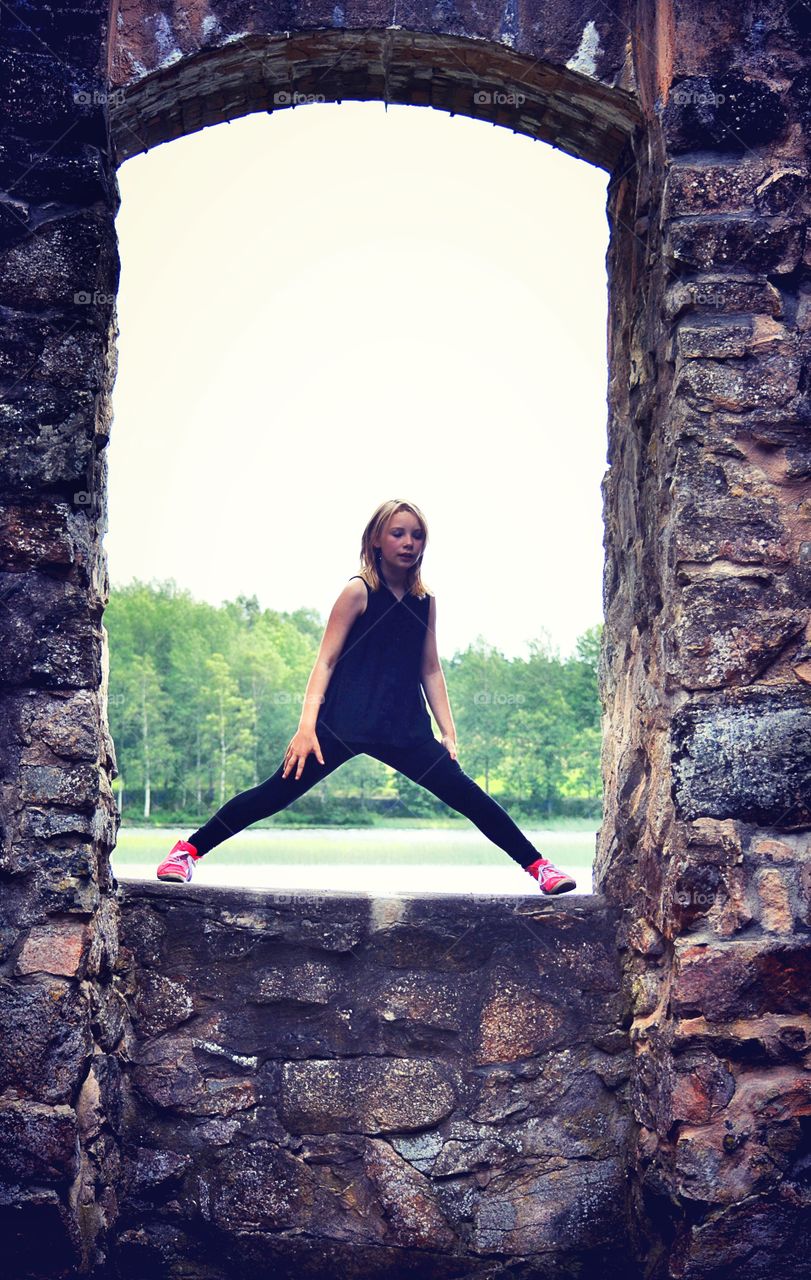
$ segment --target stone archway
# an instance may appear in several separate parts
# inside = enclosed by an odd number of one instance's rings
[[[759,15],[685,3],[623,4],[596,17],[582,0],[524,10],[505,5],[482,18],[474,7],[375,11],[153,0],[69,0],[59,8],[15,12],[0,36],[0,62],[9,109],[0,140],[0,319],[4,432],[2,670],[3,727],[0,1131],[1,1219],[20,1244],[9,1265],[52,1276],[99,1264],[118,1209],[122,1033],[132,1002],[117,949],[118,904],[108,865],[118,823],[109,785],[114,758],[105,719],[106,457],[114,363],[116,163],[140,150],[222,119],[306,100],[368,97],[458,111],[542,138],[610,170],[608,469],[604,482],[606,627],[603,661],[605,815],[595,881],[614,917],[623,977],[617,1035],[630,1031],[632,1145],[627,1154],[632,1191],[628,1230],[646,1276],[759,1276],[758,1250],[770,1251],[772,1275],[795,1275],[808,1238],[811,1016],[808,993],[811,868],[811,635],[808,628],[811,498],[808,380],[811,253],[806,242],[811,15],[806,1],[775,4]]]

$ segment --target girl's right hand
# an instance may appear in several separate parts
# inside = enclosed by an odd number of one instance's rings
[[[300,778],[309,753],[314,752],[319,762],[323,765],[324,761],[320,746],[315,731],[299,729],[291,740],[284,758],[283,778],[287,778],[293,767],[297,765],[296,780]]]

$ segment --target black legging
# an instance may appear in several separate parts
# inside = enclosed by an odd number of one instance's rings
[[[432,738],[415,746],[345,743],[319,725],[318,738],[324,760],[323,766],[313,752],[308,755],[299,778],[295,777],[297,764],[284,779],[282,763],[274,774],[260,784],[237,795],[223,805],[208,822],[188,838],[202,856],[232,835],[260,819],[282,810],[334,770],[357,754],[367,754],[394,768],[433,793],[442,801],[468,818],[492,841],[524,868],[541,856],[502,807],[470,778],[438,739]]]

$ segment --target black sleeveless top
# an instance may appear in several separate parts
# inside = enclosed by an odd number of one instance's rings
[[[430,595],[420,599],[408,593],[399,600],[385,583],[375,592],[360,574],[367,588],[367,608],[352,624],[332,672],[316,722],[316,734],[323,725],[345,742],[411,745],[433,738],[430,716],[420,686],[420,670],[428,626]]]

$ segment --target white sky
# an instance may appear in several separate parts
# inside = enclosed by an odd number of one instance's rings
[[[522,135],[430,109],[344,101],[260,114],[204,130],[126,162],[121,168],[119,354],[110,455],[109,529],[105,541],[112,584],[168,578],[214,605],[245,592],[274,610],[314,607],[325,617],[348,578],[357,571],[361,532],[378,503],[393,496],[421,506],[430,529],[423,578],[437,597],[438,645],[445,658],[482,636],[510,657],[527,655],[526,641],[547,634],[565,657],[578,634],[602,619],[602,478],[606,469],[606,173]]]

